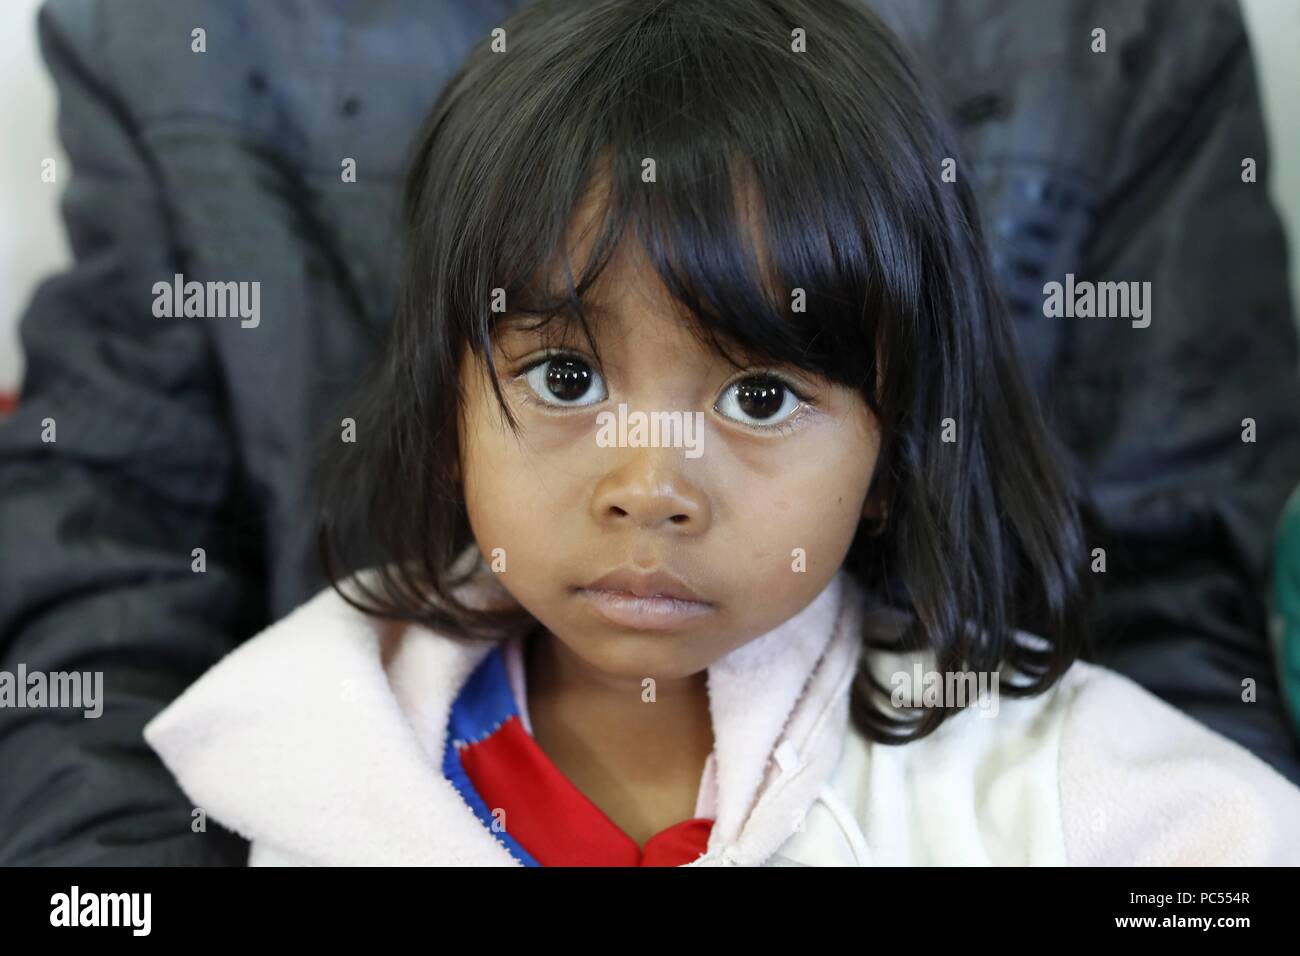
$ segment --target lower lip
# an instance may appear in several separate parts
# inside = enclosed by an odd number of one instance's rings
[[[580,588],[577,593],[586,600],[597,613],[613,624],[639,630],[668,630],[684,626],[699,618],[712,612],[712,605],[700,602],[664,597],[638,597],[628,592]]]

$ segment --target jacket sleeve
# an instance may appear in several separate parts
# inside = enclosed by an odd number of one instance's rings
[[[1119,674],[1092,666],[1075,689],[1063,726],[1057,764],[1067,864],[1088,866],[1265,865],[1300,865],[1300,790],[1244,748],[1213,732]]]
[[[1191,18],[1163,8],[1153,35],[1119,51],[1116,62],[1134,71],[1133,105],[1111,138],[1097,145],[1114,156],[1101,189],[1096,230],[1086,247],[1082,271],[1089,280],[1150,282],[1149,327],[1134,327],[1124,319],[1077,319],[1064,322],[1064,356],[1057,380],[1073,445],[1085,461],[1103,529],[1089,545],[1106,547],[1108,561],[1090,630],[1112,644],[1098,658],[1245,746],[1300,783],[1300,760],[1281,707],[1266,633],[1272,540],[1283,504],[1300,474],[1300,379],[1297,375],[1297,336],[1288,286],[1286,237],[1269,197],[1270,159],[1251,50],[1235,1],[1215,0]],[[1237,698],[1243,678],[1255,679],[1259,700],[1246,706]]]
[[[59,131],[74,172],[57,171],[74,263],[39,286],[18,326],[28,363],[18,410],[0,426],[0,669],[6,672],[102,672],[102,710],[0,707],[0,864],[244,864],[248,846],[196,813],[141,735],[147,721],[261,621],[263,601],[255,575],[258,540],[235,541],[230,515],[239,493],[233,442],[220,402],[221,388],[201,321],[154,318],[151,287],[183,270],[183,246],[173,231],[167,191],[149,148],[97,51],[108,25],[97,0],[50,0],[37,17],[41,51],[60,95]],[[206,571],[193,571],[195,548],[205,549]]]

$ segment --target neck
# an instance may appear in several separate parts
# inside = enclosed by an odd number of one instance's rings
[[[704,764],[714,745],[706,671],[675,681],[656,680],[654,704],[643,701],[641,679],[610,676],[594,669],[541,627],[525,643],[526,692],[533,735],[539,746],[565,775],[617,822],[656,815],[671,822],[692,816]]]

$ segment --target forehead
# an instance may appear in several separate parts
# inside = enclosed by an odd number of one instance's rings
[[[611,217],[608,170],[599,166],[565,222],[562,243],[507,304],[507,312],[495,322],[493,331],[516,341],[520,336],[552,342],[584,341],[583,322],[589,327],[596,348],[649,346],[651,338],[666,346],[708,354],[733,364],[758,360],[743,343],[749,338],[741,299],[750,294],[744,305],[754,307],[752,275],[742,275],[735,267],[735,255],[700,250],[703,226],[695,221],[677,230],[657,222],[643,235],[649,219]],[[747,182],[737,195],[740,232],[733,235],[757,261],[759,294],[770,307],[779,285],[773,275],[769,251],[762,239],[756,191]],[[730,317],[721,323],[697,314],[664,283],[683,284],[678,293],[710,315],[713,308],[730,308]],[[669,260],[659,264],[645,246],[646,241],[656,243],[657,254]],[[673,255],[678,243],[684,243],[682,262]],[[763,338],[771,339],[770,319]]]
[[[630,236],[624,238],[600,273],[577,300],[573,295],[563,265],[554,270],[544,283],[535,283],[531,290],[525,291],[518,309],[505,313],[496,324],[502,334],[535,332],[550,334],[561,332],[582,334],[578,308],[595,336],[601,339],[638,333],[670,334],[679,331],[687,335],[693,320],[687,309],[668,290],[638,240]],[[580,280],[585,263],[574,258],[573,265],[574,283]]]
[[[666,306],[661,308],[636,298],[617,296],[607,300],[584,302],[583,311],[600,359],[617,365],[649,363],[661,369],[665,356],[670,355],[674,363],[711,365],[723,360],[691,326]],[[547,347],[574,347],[587,351],[589,344],[576,313],[565,310],[549,315],[505,315],[498,324],[497,339],[508,353]]]

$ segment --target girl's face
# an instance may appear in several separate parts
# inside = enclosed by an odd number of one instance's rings
[[[461,426],[461,473],[470,523],[480,550],[508,592],[583,663],[612,679],[678,679],[697,674],[739,646],[785,622],[809,604],[840,569],[862,515],[876,510],[866,500],[880,444],[877,423],[858,392],[789,368],[737,369],[692,336],[638,245],[625,243],[603,274],[588,312],[604,364],[598,367],[578,325],[560,332],[561,315],[542,332],[524,328],[537,320],[503,320],[495,349],[502,389],[522,429],[516,439],[499,411],[485,364],[467,351],[460,370],[466,399]],[[623,621],[589,585],[615,569],[668,572],[683,581],[707,607],[656,625]],[[673,412],[684,427],[636,435],[635,419]],[[620,433],[619,405],[625,403],[627,428]]]

